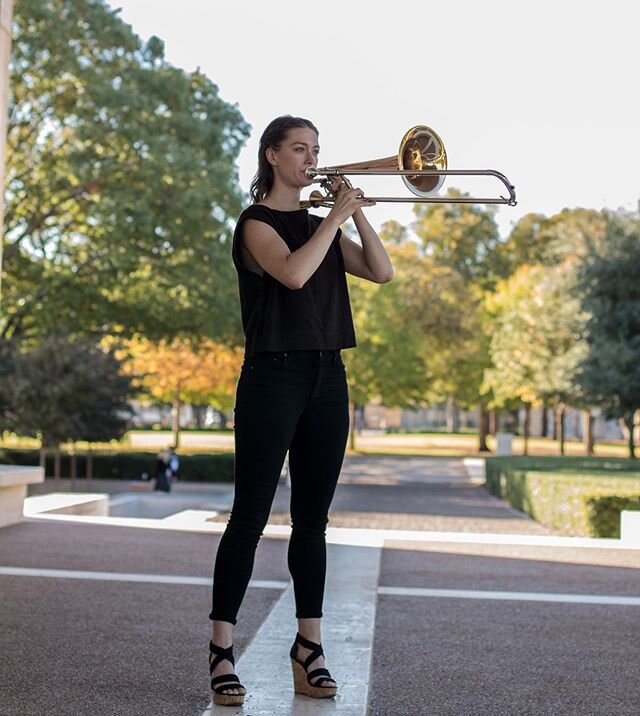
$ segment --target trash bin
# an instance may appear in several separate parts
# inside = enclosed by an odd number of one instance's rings
[[[496,433],[497,446],[496,455],[499,456],[505,456],[512,455],[512,441],[515,434],[509,433]]]

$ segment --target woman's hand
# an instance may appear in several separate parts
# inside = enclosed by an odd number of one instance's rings
[[[331,190],[335,192],[335,201],[328,216],[334,219],[341,225],[358,210],[364,207],[374,206],[375,202],[365,198],[363,192],[360,188],[351,188],[339,179],[340,183],[336,190],[333,186]]]

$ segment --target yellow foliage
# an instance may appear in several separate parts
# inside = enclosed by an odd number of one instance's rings
[[[186,340],[177,338],[170,342],[154,343],[142,337],[137,337],[124,344],[122,351],[125,359],[125,370],[128,374],[137,376],[142,387],[157,400],[168,403],[176,402],[198,404],[209,404],[222,409],[231,407],[243,356],[243,349],[236,348],[232,349],[206,339],[196,345]]]

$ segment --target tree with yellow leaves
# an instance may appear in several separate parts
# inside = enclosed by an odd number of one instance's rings
[[[162,341],[155,343],[140,336],[126,342],[124,349],[126,353],[125,371],[136,376],[142,389],[159,401],[172,405],[172,421],[173,445],[179,446],[180,421],[180,409],[183,404],[208,404],[220,410],[230,409],[233,405],[235,387],[241,366],[243,353],[241,349],[228,347],[209,340],[203,340],[197,344],[177,337],[172,342]]]

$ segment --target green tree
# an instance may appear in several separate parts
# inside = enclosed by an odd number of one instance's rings
[[[50,336],[28,351],[15,354],[10,390],[11,416],[9,427],[19,434],[40,438],[43,447],[57,449],[62,442],[85,441],[106,441],[120,438],[126,430],[131,412],[128,401],[134,395],[130,377],[121,373],[121,365],[113,352],[104,350],[85,340],[72,340],[59,336]]]
[[[635,457],[634,424],[635,415],[640,409],[640,221],[629,215],[608,215],[605,240],[600,250],[587,257],[580,272],[584,295],[582,306],[589,316],[585,328],[585,337],[589,349],[580,367],[578,381],[587,399],[604,410],[606,417],[620,419],[627,430],[629,457]]]
[[[428,401],[443,371],[442,363],[452,342],[459,346],[470,338],[466,321],[469,308],[466,304],[464,283],[459,275],[449,267],[437,266],[432,258],[423,256],[418,245],[412,241],[387,247],[396,271],[395,279],[387,285],[377,286],[360,280],[350,280],[350,290],[359,349],[345,354],[349,374],[351,399],[355,405],[364,405],[373,398],[379,398],[385,406],[414,408]]]
[[[464,280],[486,289],[491,288],[498,280],[506,275],[499,249],[500,245],[500,238],[495,218],[495,208],[470,204],[429,203],[416,205],[414,210],[416,217],[412,227],[422,245],[424,254],[433,258],[437,264],[455,269]],[[447,197],[465,196],[453,189],[448,189]]]
[[[525,409],[525,451],[529,434],[529,411],[532,406],[551,403],[561,412],[567,404],[576,402],[577,393],[575,379],[577,367],[585,352],[585,342],[580,338],[584,317],[574,290],[574,273],[566,265],[568,260],[554,266],[521,265],[511,277],[498,285],[496,292],[486,299],[493,327],[490,345],[491,366],[485,372],[485,387],[491,390],[495,406],[506,407],[514,400],[521,401]],[[564,442],[561,435],[560,450],[564,452]]]
[[[488,350],[491,327],[485,318],[483,295],[493,289],[497,281],[507,275],[509,268],[508,260],[501,252],[501,242],[495,218],[495,208],[469,204],[420,204],[415,207],[416,219],[412,226],[421,243],[424,254],[433,258],[437,265],[446,266],[455,271],[463,280],[458,299],[466,311],[463,321],[464,331],[451,331],[439,355],[441,363],[435,377],[431,399],[447,403],[454,416],[459,406],[469,409],[477,405],[479,421],[478,446],[480,450],[487,450],[486,438],[487,426],[486,404],[488,399],[482,392],[483,374],[489,363]],[[460,192],[450,188],[448,196],[460,196]]]
[[[8,137],[3,315],[0,332],[6,339],[33,338],[55,332],[102,335],[111,331],[129,336],[139,331],[152,338],[170,337],[180,333],[238,340],[237,302],[229,254],[232,221],[241,207],[234,162],[249,130],[238,110],[220,99],[216,85],[198,71],[189,74],[166,63],[162,42],[154,37],[144,44],[103,0],[23,0],[16,4],[11,75],[12,91]]]

